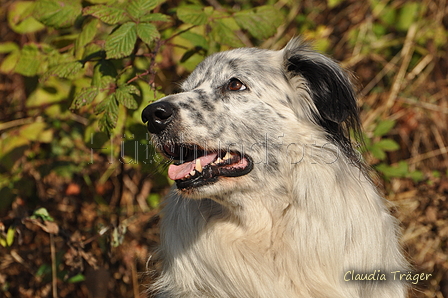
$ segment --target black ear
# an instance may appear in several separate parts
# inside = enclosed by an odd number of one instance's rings
[[[299,39],[292,39],[284,49],[284,58],[286,71],[288,74],[289,78],[300,76],[306,80],[310,94],[318,113],[314,117],[316,122],[324,128],[328,133],[330,138],[337,144],[344,149],[348,155],[351,155],[352,147],[350,139],[350,130],[353,130],[357,135],[360,131],[360,126],[359,113],[354,90],[348,76],[340,66],[334,61],[326,56],[311,50],[308,46]]]

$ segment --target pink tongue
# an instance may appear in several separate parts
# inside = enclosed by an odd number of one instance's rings
[[[168,173],[169,178],[173,180],[177,180],[186,177],[194,168],[195,170],[196,160],[192,160],[194,161],[184,163],[180,165],[173,165],[173,164],[169,166]],[[199,157],[200,162],[202,167],[203,167],[209,164],[215,160],[217,156],[217,153],[212,153],[205,156],[203,156]]]

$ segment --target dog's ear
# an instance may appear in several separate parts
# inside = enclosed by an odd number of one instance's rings
[[[358,111],[355,94],[351,83],[347,75],[335,61],[323,55],[311,50],[308,45],[298,38],[295,38],[288,43],[284,50],[284,58],[286,70],[290,77],[298,75],[302,76],[307,81],[312,99],[320,115],[323,119],[331,121],[338,124],[341,123],[351,116],[358,116]]]
[[[308,89],[315,108],[311,108],[314,114],[315,121],[320,125],[328,132],[331,139],[347,151],[351,151],[350,132],[351,128],[357,135],[360,131],[360,126],[359,113],[356,101],[355,92],[348,76],[340,66],[336,62],[324,55],[314,51],[304,42],[299,37],[291,40],[283,50],[285,71],[289,80],[299,76],[305,80]]]

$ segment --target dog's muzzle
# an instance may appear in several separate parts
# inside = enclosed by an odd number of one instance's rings
[[[252,158],[245,154],[228,149],[217,148],[209,150],[191,142],[187,143],[166,142],[167,137],[163,137],[166,143],[158,143],[163,155],[175,162],[168,169],[168,177],[176,182],[177,188],[183,190],[215,183],[219,177],[238,177],[248,174],[253,168],[253,163]],[[169,136],[175,137],[176,131],[170,124],[177,118],[177,108],[167,101],[158,101],[146,107],[142,113],[142,121],[147,124],[148,129],[152,134],[159,135],[163,132]]]

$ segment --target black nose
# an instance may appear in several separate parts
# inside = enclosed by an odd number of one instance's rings
[[[148,122],[148,128],[149,132],[157,134],[161,133],[173,119],[174,112],[174,108],[169,102],[162,101],[151,104],[144,109],[142,113],[142,120],[144,123]]]

